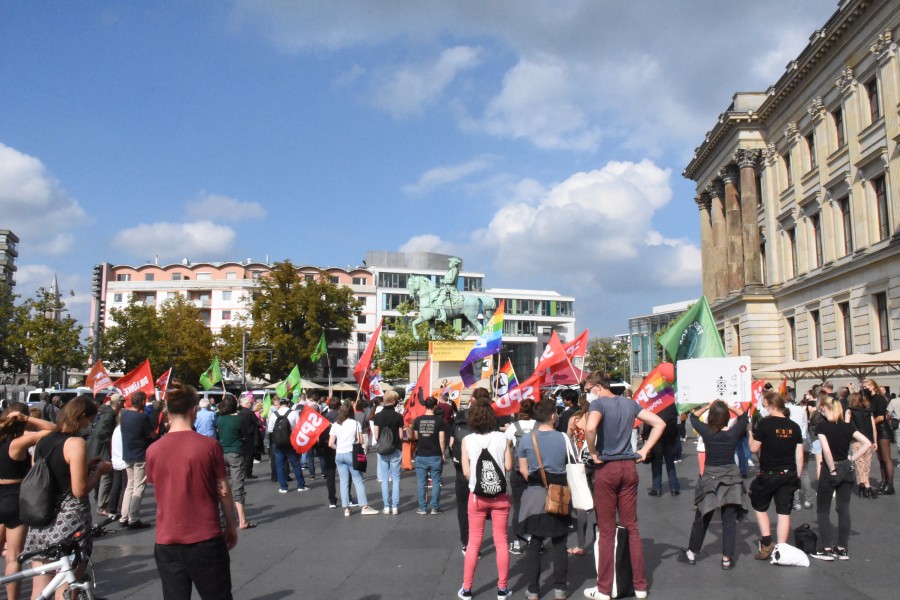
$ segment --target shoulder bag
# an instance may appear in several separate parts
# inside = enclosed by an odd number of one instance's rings
[[[566,466],[567,479],[571,496],[573,508],[581,510],[590,510],[594,508],[593,497],[588,483],[585,464],[577,460],[574,449],[570,440],[566,437],[566,447],[569,460]]]
[[[566,485],[556,484],[548,484],[537,440],[535,428],[531,431],[536,457],[538,462],[543,484],[547,492],[545,504],[545,511],[549,514],[564,516],[569,515],[569,506],[571,502],[570,488]]]

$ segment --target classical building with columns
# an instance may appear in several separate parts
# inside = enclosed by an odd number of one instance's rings
[[[900,3],[895,0],[841,0],[829,21],[810,36],[810,42],[775,84],[763,92],[739,93],[708,134],[683,174],[697,183],[703,266],[703,286],[729,355],[751,355],[755,371],[782,362],[900,349],[900,131],[900,60],[896,43],[900,34]]]

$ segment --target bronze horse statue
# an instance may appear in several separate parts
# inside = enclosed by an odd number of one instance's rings
[[[441,298],[441,289],[436,288],[431,279],[421,276],[415,275],[408,277],[407,289],[414,300],[419,312],[412,325],[415,338],[418,339],[418,324],[429,322],[431,337],[435,334],[434,323],[439,322],[448,322],[458,318],[462,319],[464,327],[463,336],[479,334],[483,331],[482,322],[490,319],[497,307],[495,299],[488,295],[456,292],[446,299]]]

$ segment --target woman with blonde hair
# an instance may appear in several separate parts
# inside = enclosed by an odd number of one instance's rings
[[[852,462],[869,453],[871,442],[851,425],[841,418],[841,406],[832,396],[825,396],[818,401],[817,408],[825,419],[817,428],[817,435],[822,447],[822,462],[819,473],[817,493],[817,518],[819,533],[819,546],[811,556],[820,560],[832,561],[836,558],[842,560],[849,560],[847,548],[851,527],[849,507],[854,481]],[[833,496],[836,501],[836,510],[838,517],[838,537],[836,546],[832,547],[832,527],[829,518]],[[851,457],[850,453],[851,443],[855,448]]]
[[[894,432],[891,427],[890,420],[887,414],[887,400],[876,382],[870,378],[862,380],[863,389],[872,395],[870,401],[876,429],[876,451],[880,468],[881,482],[877,492],[884,495],[891,495],[895,493],[893,484],[894,468],[890,453],[890,447],[894,437]]]
[[[853,425],[855,429],[863,435],[870,444],[867,450],[860,454],[855,461],[857,490],[858,496],[872,499],[877,498],[878,492],[871,488],[870,477],[871,457],[875,449],[876,437],[875,422],[868,398],[863,394],[853,392],[849,397],[849,407],[845,414],[845,422]],[[855,456],[862,445],[854,440],[851,444],[851,451]]]

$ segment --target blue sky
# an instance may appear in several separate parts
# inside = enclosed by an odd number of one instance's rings
[[[461,255],[467,269],[485,271],[487,286],[554,290],[575,296],[578,325],[602,336],[627,331],[627,317],[649,312],[651,307],[700,294],[699,232],[693,185],[679,174],[734,92],[768,88],[838,6],[835,0],[721,2],[717,0],[573,1],[558,3],[505,1],[185,2],[0,3],[0,224],[21,236],[18,292],[28,294],[58,273],[62,287],[73,292],[71,312],[87,323],[91,265],[101,262],[141,264],[159,256],[161,262],[284,259],[325,266],[359,265],[367,249],[439,251]]]

